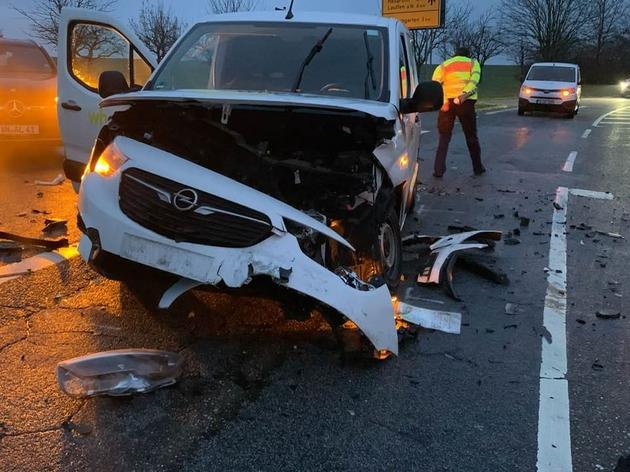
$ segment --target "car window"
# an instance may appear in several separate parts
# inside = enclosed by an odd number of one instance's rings
[[[554,66],[532,66],[527,77],[527,80],[549,81],[568,82],[576,82],[576,69],[572,67]]]
[[[77,82],[96,92],[101,73],[105,71],[120,71],[126,79],[128,84],[140,86],[145,84],[151,72],[150,66],[135,50],[124,36],[114,29],[105,26],[82,23],[72,25],[70,39],[69,62],[68,66],[72,76]]]
[[[408,98],[410,95],[410,69],[408,61],[404,36],[400,35],[399,54],[399,67],[401,98]]]
[[[384,100],[388,99],[386,50],[387,35],[384,29],[360,26],[271,23],[205,23],[194,28],[159,69],[150,87],[156,90],[235,90],[246,91],[291,92],[299,81],[297,92],[302,93]],[[320,41],[324,41],[320,50],[307,60]],[[304,77],[298,79],[302,68]]]
[[[0,74],[5,75],[18,74],[54,74],[54,68],[49,59],[39,48],[34,45],[25,45],[0,42]]]

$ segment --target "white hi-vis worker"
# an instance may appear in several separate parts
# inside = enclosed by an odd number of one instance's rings
[[[470,51],[466,48],[458,48],[454,57],[447,60],[437,67],[433,75],[433,80],[441,83],[444,91],[444,104],[438,116],[438,129],[440,138],[435,161],[434,176],[440,179],[446,170],[446,158],[455,120],[459,119],[463,129],[473,165],[474,174],[481,175],[486,171],[481,160],[481,151],[477,133],[475,104],[478,97],[477,89],[481,76],[481,69],[478,61],[470,58]]]

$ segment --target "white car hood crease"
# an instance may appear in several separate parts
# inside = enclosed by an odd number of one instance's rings
[[[100,102],[100,107],[106,107],[126,105],[141,101],[160,101],[183,102],[190,101],[232,105],[289,106],[299,106],[360,112],[379,118],[390,120],[396,120],[399,116],[395,107],[387,102],[381,102],[372,100],[292,93],[249,92],[226,90],[195,90],[157,91],[149,90],[116,95],[107,98]]]

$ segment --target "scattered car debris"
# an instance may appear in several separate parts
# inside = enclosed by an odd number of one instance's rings
[[[18,254],[22,252],[24,248],[20,245],[13,241],[0,241],[0,255],[4,256],[8,256]]]
[[[500,285],[509,285],[510,283],[509,277],[504,273],[487,265],[475,258],[464,254],[459,256],[458,262],[461,267],[486,279]]]
[[[519,315],[524,313],[523,309],[520,305],[512,303],[506,303],[505,308],[505,314],[510,315]]]
[[[58,174],[55,178],[49,181],[37,180],[33,181],[35,185],[44,186],[54,186],[61,185],[65,180],[65,176],[64,178],[63,174]]]
[[[400,301],[395,303],[395,314],[407,322],[424,328],[436,330],[451,334],[460,334],[461,330],[461,321],[462,317],[461,313],[457,313],[441,311],[437,311],[413,306]]]
[[[520,217],[520,226],[523,227],[527,227],[529,226],[531,221],[530,218],[524,217]]]
[[[116,350],[92,354],[60,362],[57,366],[57,378],[60,389],[69,396],[77,398],[87,398],[101,395],[122,396],[148,392],[176,383],[182,372],[183,358],[179,354],[165,351],[138,349]]]
[[[518,238],[510,237],[512,238],[507,238],[504,240],[504,244],[508,246],[512,246],[521,244],[521,242]]]
[[[44,222],[45,226],[42,232],[46,234],[54,233],[63,232],[67,233],[67,220],[57,219],[46,219]]]
[[[600,371],[604,369],[604,367],[599,361],[595,361],[592,365],[592,369],[598,371]]]
[[[605,309],[601,309],[603,310],[598,310],[596,313],[596,317],[602,319],[619,319],[621,316],[621,312],[617,310]]]
[[[26,237],[2,231],[0,231],[0,239],[3,239],[20,243],[33,246],[42,247],[47,249],[52,250],[63,248],[69,246],[69,242],[67,238],[64,238],[56,240],[33,238]]]
[[[554,201],[553,205],[555,209],[559,211],[564,209],[561,205]]]
[[[620,234],[611,232],[599,231],[599,230],[595,233],[602,235],[610,237],[616,239],[626,239]]]

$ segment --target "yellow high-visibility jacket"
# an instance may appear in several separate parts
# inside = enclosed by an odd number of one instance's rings
[[[468,98],[475,101],[478,98],[477,89],[481,76],[481,69],[479,61],[462,56],[456,56],[445,61],[435,69],[432,80],[439,82],[443,85],[444,95],[445,102],[468,92],[474,91],[474,94]]]

